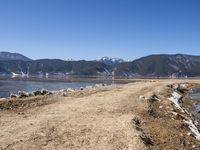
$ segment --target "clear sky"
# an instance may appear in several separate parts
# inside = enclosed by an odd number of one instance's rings
[[[62,58],[87,59],[91,60],[103,56],[120,57],[126,59],[133,59],[151,54],[170,53],[168,54],[178,53],[182,53],[200,55],[200,0],[0,0],[0,51],[8,51],[21,53],[33,59],[44,58]]]

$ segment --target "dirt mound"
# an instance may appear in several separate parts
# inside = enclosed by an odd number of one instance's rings
[[[2,100],[0,102],[0,110],[24,110],[29,108],[38,107],[36,106],[41,106],[53,103],[56,100],[50,96],[38,96],[36,97],[32,97],[21,99],[14,98],[10,99]]]

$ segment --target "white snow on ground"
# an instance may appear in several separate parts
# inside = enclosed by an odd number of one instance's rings
[[[179,103],[179,101],[182,96],[178,93],[174,91],[172,94],[172,97],[168,98],[169,100],[175,104],[175,106],[183,112],[184,112]]]
[[[181,99],[182,95],[174,91],[172,94],[172,97],[168,98],[171,102],[174,102],[172,103],[176,105],[175,106],[183,112],[187,113],[189,112],[185,112],[181,106],[180,107],[179,100]],[[184,120],[184,121],[188,126],[192,133],[195,135],[196,139],[200,140],[200,133],[197,127],[196,127],[191,119],[188,119],[188,121]],[[185,88],[186,86],[187,85],[182,85],[182,88]]]
[[[193,120],[188,120],[187,122],[186,120],[183,122],[187,123],[190,129],[193,133],[195,135],[196,139],[200,140],[200,135],[199,131],[192,121]]]

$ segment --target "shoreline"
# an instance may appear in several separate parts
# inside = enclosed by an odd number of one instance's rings
[[[195,87],[200,85],[195,83],[190,83],[182,81],[182,82],[175,83],[171,84],[167,84],[164,91],[155,92],[148,100],[148,106],[147,110],[140,111],[140,117],[133,120],[136,129],[140,131],[142,136],[144,137],[145,145],[151,149],[185,149],[183,148],[190,149],[200,149],[200,133],[199,131],[200,127],[199,122],[200,120],[192,114],[191,109],[188,109],[188,99],[187,95],[190,93],[191,89]],[[190,102],[189,107],[192,108],[192,102]],[[165,140],[172,140],[169,145],[169,141]],[[136,122],[135,120],[140,120]],[[177,145],[172,143],[177,143]],[[137,122],[140,122],[139,125]]]
[[[93,89],[93,90],[98,88],[105,87],[109,87],[117,85],[118,84],[109,84],[99,83],[94,85],[88,85],[84,87],[75,88],[69,87],[65,89],[53,90],[48,90],[43,88],[40,90],[36,90],[31,92],[25,91],[18,91],[15,93],[11,93],[10,96],[6,97],[1,97],[0,100],[4,100],[17,99],[23,99],[31,97],[39,96],[54,95],[52,94],[62,93],[60,94],[66,95],[66,92],[71,92],[82,91],[88,89]]]
[[[74,80],[37,80],[33,79],[35,80],[27,79],[29,80],[13,79],[9,79],[5,80],[0,80],[1,83],[2,81],[2,87],[0,87],[2,91],[0,91],[2,95],[1,94],[1,98],[7,98],[12,95],[16,95],[16,97],[19,92],[21,93],[22,92],[24,93],[24,97],[28,97],[28,95],[33,95],[33,92],[44,89],[48,90],[49,92],[58,90],[57,91],[67,88],[71,88],[78,89],[81,87],[86,88],[86,87],[95,86],[93,87],[98,86],[101,84],[104,86],[104,85],[108,85],[125,84],[132,82],[136,82],[135,81],[115,80],[101,80],[97,79],[93,80],[86,79]],[[19,81],[20,86],[15,89],[15,84],[18,84]],[[6,86],[7,82],[8,82],[9,87]],[[6,90],[2,88],[5,86]],[[13,91],[14,92],[9,92],[9,91]],[[58,86],[58,87],[55,86],[59,85]],[[4,92],[5,90],[5,93],[2,92]]]

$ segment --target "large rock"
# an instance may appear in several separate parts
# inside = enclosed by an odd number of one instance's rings
[[[49,95],[53,95],[53,92],[49,91],[48,94]]]
[[[10,96],[10,98],[18,98],[18,95],[16,94],[11,93]]]
[[[34,91],[33,93],[35,96],[42,95],[41,91],[37,90],[38,91]]]
[[[186,92],[190,90],[189,85],[190,84],[179,84],[178,89],[176,89],[182,93]]]
[[[28,93],[24,91],[19,91],[18,94],[19,98],[24,98],[29,97],[29,93]]]
[[[31,92],[30,94],[29,92],[29,97],[31,97],[35,96],[33,92]]]
[[[49,93],[50,92],[46,89],[42,89],[41,92],[42,95],[45,95]]]

